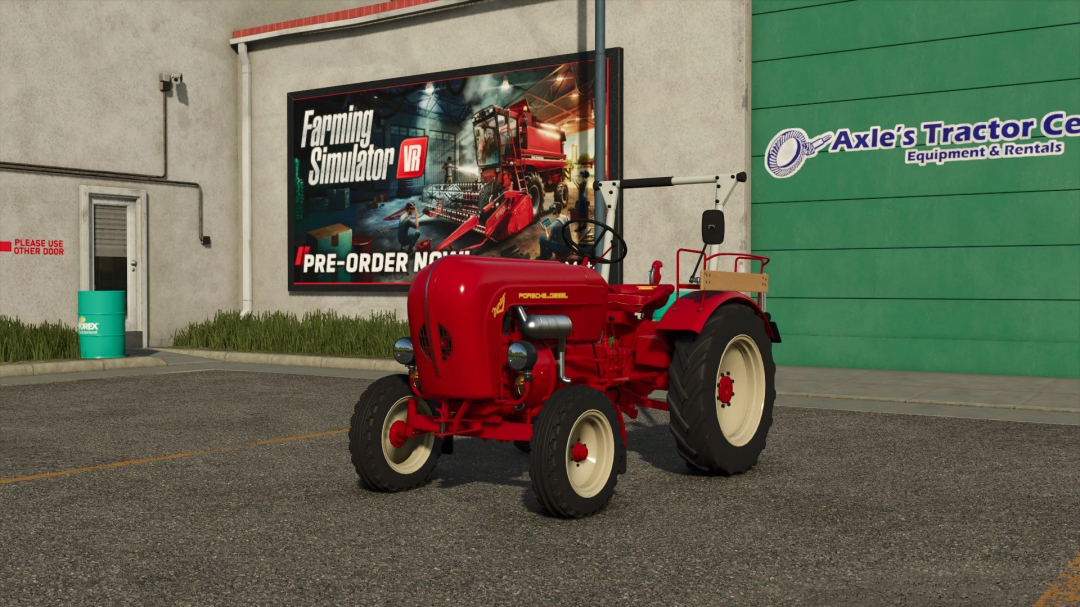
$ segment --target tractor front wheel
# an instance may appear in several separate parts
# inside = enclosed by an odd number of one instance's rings
[[[585,386],[571,386],[558,391],[546,401],[535,420],[530,453],[530,474],[535,492],[544,508],[554,515],[569,518],[581,518],[601,510],[612,498],[618,474],[625,470],[626,457],[625,446],[618,430],[619,422],[614,407],[602,392]]]
[[[698,334],[681,337],[674,343],[674,354],[669,370],[670,383],[667,398],[670,411],[670,427],[679,453],[691,468],[707,473],[729,475],[743,473],[754,465],[765,447],[767,435],[772,423],[772,413],[775,396],[775,366],[771,350],[771,341],[765,331],[763,322],[748,305],[728,304],[717,309]]]
[[[417,412],[423,415],[432,415],[428,402],[416,398],[409,386],[407,375],[397,374],[384,377],[371,384],[356,404],[348,435],[353,464],[361,480],[372,489],[391,492],[407,490],[424,484],[429,478],[442,451],[441,446],[442,440],[429,433],[413,437],[408,436],[405,424],[410,399],[417,399]]]

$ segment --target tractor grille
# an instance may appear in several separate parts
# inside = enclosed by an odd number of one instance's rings
[[[424,356],[430,360],[433,360],[433,356],[428,331],[426,325],[422,325],[418,335],[419,347]]]
[[[448,360],[452,352],[452,344],[449,332],[440,324],[438,328],[439,332],[439,340],[441,359],[444,361]]]

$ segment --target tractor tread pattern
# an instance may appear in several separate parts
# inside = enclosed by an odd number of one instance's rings
[[[384,416],[377,415],[375,411],[384,400],[388,398],[395,402],[399,399],[402,389],[411,392],[406,375],[399,374],[382,377],[372,383],[362,394],[355,407],[348,434],[351,459],[360,479],[370,488],[387,492],[398,492],[415,488],[427,483],[435,467],[433,463],[421,469],[421,473],[406,476],[394,473],[387,474],[379,471],[379,466],[370,466],[364,462],[379,461],[385,462],[382,450],[381,435]],[[432,451],[431,459],[436,461],[441,452],[441,442],[437,438]]]
[[[669,368],[669,387],[667,399],[669,407],[669,428],[675,440],[677,451],[690,468],[712,474],[732,475],[744,473],[753,467],[757,460],[757,452],[748,464],[744,458],[730,458],[731,449],[721,449],[717,441],[726,446],[727,441],[716,419],[713,377],[717,367],[707,361],[713,353],[718,366],[719,359],[713,348],[723,348],[728,342],[718,343],[734,326],[751,335],[768,340],[760,320],[749,307],[735,304],[722,306],[716,310],[697,335],[689,334],[682,336],[675,341],[672,361]],[[762,354],[766,377],[765,404],[756,439],[739,449],[756,449],[758,453],[765,448],[765,436],[772,424],[772,406],[775,399],[774,375],[775,367],[770,350],[763,349]]]
[[[530,475],[534,491],[543,507],[550,513],[567,518],[581,518],[602,510],[607,504],[606,498],[600,508],[589,508],[576,505],[574,501],[581,502],[566,480],[565,453],[565,446],[558,443],[563,430],[568,433],[578,416],[573,413],[574,405],[581,403],[588,405],[597,401],[597,396],[607,404],[609,422],[614,414],[614,408],[603,394],[587,386],[571,386],[557,391],[545,402],[534,422],[534,429],[530,452]],[[597,497],[614,491],[619,471],[625,469],[625,449],[617,430],[617,425],[613,424],[616,455],[609,484]]]
[[[538,196],[539,200],[532,200],[536,210],[534,213],[534,220],[538,220],[546,211],[544,204],[546,198],[543,180],[536,172],[531,172],[526,175],[526,191],[532,196],[534,192],[538,192]]]

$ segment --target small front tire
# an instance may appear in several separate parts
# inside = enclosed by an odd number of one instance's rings
[[[391,429],[395,422],[405,422],[409,400],[416,398],[409,386],[407,375],[398,374],[384,377],[372,383],[362,395],[355,407],[348,435],[353,464],[361,480],[370,488],[381,491],[394,492],[415,488],[428,481],[442,451],[442,440],[429,433],[408,439],[399,447],[394,446],[391,436]],[[425,400],[417,399],[417,413],[431,416],[431,407]]]
[[[558,517],[581,518],[598,512],[609,502],[614,492],[618,474],[625,470],[626,460],[625,446],[618,430],[619,422],[615,408],[602,392],[585,386],[571,386],[558,391],[546,401],[535,420],[530,456],[530,473],[535,493],[545,509]]]

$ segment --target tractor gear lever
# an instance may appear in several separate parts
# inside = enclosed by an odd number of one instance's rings
[[[655,259],[650,269],[648,275],[648,284],[653,285],[659,285],[661,281],[661,269],[663,265],[661,261]]]
[[[571,380],[565,376],[565,338],[561,338],[558,340],[557,363],[558,377],[559,381],[565,384],[570,384]]]

